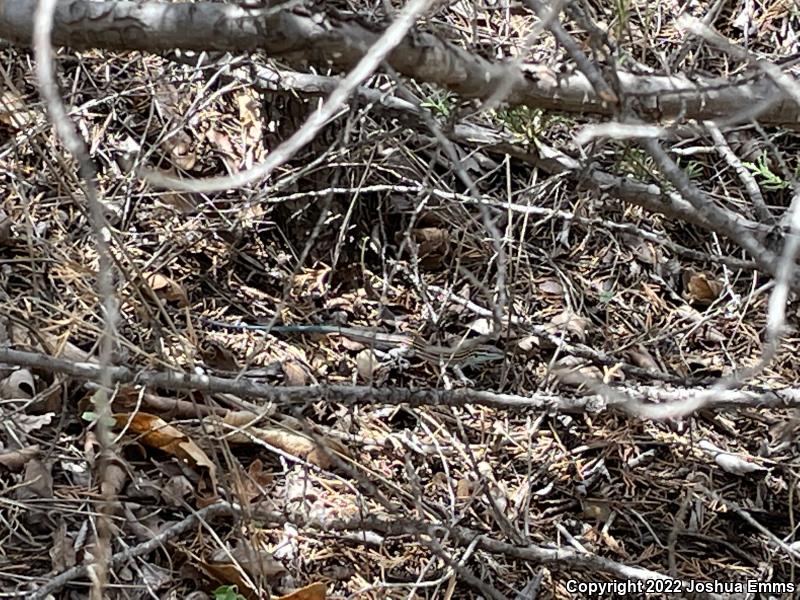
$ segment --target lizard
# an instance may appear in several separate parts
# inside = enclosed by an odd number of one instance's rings
[[[410,355],[419,357],[435,365],[454,363],[456,367],[460,367],[500,360],[505,356],[502,350],[492,345],[482,343],[482,339],[465,341],[454,346],[443,346],[427,343],[423,340],[414,336],[384,332],[372,329],[319,324],[280,325],[272,326],[242,323],[230,323],[204,318],[203,321],[210,326],[223,329],[246,331],[258,331],[283,334],[289,333],[310,334],[336,334],[358,342],[370,345],[379,350],[406,350]]]

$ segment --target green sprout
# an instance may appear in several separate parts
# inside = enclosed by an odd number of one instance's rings
[[[762,151],[756,163],[748,162],[743,161],[743,165],[760,178],[759,184],[764,190],[771,191],[776,191],[789,187],[790,183],[771,171],[767,163],[767,153]]]

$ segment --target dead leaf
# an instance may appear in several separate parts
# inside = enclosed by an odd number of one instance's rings
[[[286,384],[290,386],[304,386],[307,382],[307,375],[305,370],[299,361],[292,359],[289,359],[282,361],[281,366]]]
[[[201,349],[201,354],[207,365],[215,369],[227,371],[239,371],[239,366],[234,354],[225,346],[213,340],[210,339],[205,341]]]
[[[701,306],[708,306],[716,300],[722,291],[722,284],[719,282],[702,273],[688,271],[683,274],[684,285],[685,289],[683,297],[692,302]]]
[[[33,445],[28,447],[0,453],[0,465],[12,471],[16,471],[20,470],[31,460],[37,458],[40,454],[40,449],[38,445]]]
[[[192,147],[192,141],[190,136],[183,131],[178,131],[175,135],[165,140],[161,145],[162,149],[168,153],[171,159],[172,164],[184,170],[191,170],[195,165],[197,161],[197,156]]]
[[[172,476],[161,489],[161,495],[168,505],[176,507],[184,506],[185,502],[185,497],[191,494],[193,488],[189,480],[183,474]]]
[[[27,462],[22,485],[15,490],[15,498],[19,500],[24,500],[33,498],[37,498],[53,499],[53,480],[49,467],[37,458],[33,458]]]
[[[547,330],[555,334],[564,329],[581,341],[585,341],[587,328],[589,323],[588,319],[580,316],[573,312],[570,308],[566,308],[560,313],[554,316],[546,326]]]
[[[422,266],[426,268],[433,268],[440,265],[449,252],[450,248],[450,232],[446,229],[435,227],[425,227],[412,230],[411,234],[411,238],[417,247],[417,254]]]
[[[538,286],[539,290],[546,294],[562,297],[564,296],[564,292],[563,287],[557,280],[553,279],[549,279],[541,282]]]
[[[325,600],[326,596],[326,588],[325,584],[317,582],[283,596],[275,597],[271,600]]]
[[[226,440],[232,444],[252,444],[256,440],[260,440],[292,455],[306,460],[324,469],[331,467],[330,460],[320,451],[314,441],[302,435],[286,429],[277,427],[256,427],[252,424],[260,420],[257,416],[247,411],[230,411],[222,420],[223,424],[227,426],[222,428],[226,436]],[[337,440],[326,440],[331,452],[341,452],[345,450]],[[205,421],[208,431],[216,431],[219,425],[215,423],[216,417],[208,417]],[[241,429],[240,433],[230,429],[232,428]]]
[[[376,370],[380,367],[380,362],[371,349],[366,348],[357,353],[356,360],[357,370],[359,377],[362,381],[373,381]]]
[[[188,299],[186,293],[181,285],[172,279],[159,273],[155,273],[148,276],[146,280],[148,284],[157,295],[165,300],[178,302],[178,306],[188,306]]]
[[[40,415],[17,414],[7,425],[13,426],[16,432],[30,433],[38,430],[45,426],[50,424],[54,415],[55,414],[51,412]]]
[[[0,382],[0,397],[4,399],[29,399],[33,397],[36,392],[34,379],[32,373],[27,369],[17,369]]]
[[[148,413],[138,412],[134,415],[117,413],[113,416],[117,427],[122,428],[128,425],[128,431],[138,436],[137,440],[146,445],[160,450],[183,460],[192,466],[206,471],[211,479],[212,485],[216,488],[216,466],[199,446],[184,433],[177,428],[167,423],[159,417]]]

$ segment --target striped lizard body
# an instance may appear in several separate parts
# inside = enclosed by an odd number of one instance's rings
[[[465,366],[504,359],[503,351],[494,346],[481,343],[480,339],[465,341],[452,347],[429,344],[418,338],[401,334],[388,333],[375,330],[336,326],[337,325],[281,325],[270,327],[263,325],[254,325],[242,323],[234,324],[203,318],[204,322],[214,327],[231,330],[249,330],[283,334],[287,333],[330,334],[340,335],[380,350],[390,350],[405,347],[410,353],[436,365],[454,363],[460,366]]]

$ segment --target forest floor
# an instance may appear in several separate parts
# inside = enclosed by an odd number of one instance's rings
[[[578,147],[575,135],[598,117],[524,108],[489,108],[423,84],[375,75],[366,87],[417,101],[439,125],[444,144],[412,103],[354,100],[316,139],[259,185],[217,194],[158,190],[130,171],[131,161],[189,179],[229,174],[259,163],[319,105],[319,94],[264,88],[256,76],[278,67],[263,56],[187,56],[61,50],[57,61],[62,93],[97,168],[96,182],[109,219],[117,308],[112,359],[137,375],[113,386],[111,421],[98,422],[99,386],[46,364],[20,369],[0,364],[0,598],[29,597],[49,583],[55,598],[86,598],[92,581],[85,567],[106,550],[115,556],[107,596],[111,598],[328,598],[584,598],[582,584],[640,582],[623,597],[665,596],[698,581],[718,585],[795,582],[798,414],[789,407],[712,407],[665,419],[649,419],[625,409],[627,398],[659,399],[709,387],[758,363],[762,353],[771,283],[731,241],[613,198],[596,187],[520,158],[541,143],[617,176],[665,185],[651,159],[634,142],[611,140]],[[97,289],[98,251],[76,164],[56,140],[37,90],[30,50],[3,48],[0,114],[0,288],[4,346],[96,366],[104,326]],[[613,56],[633,71],[682,73],[736,79],[748,66],[678,31],[674,19],[686,7],[676,2],[589,3],[595,19],[618,43]],[[422,26],[488,59],[516,57],[536,20],[521,7],[502,11],[458,1],[429,15]],[[725,134],[777,217],[789,207],[800,145],[797,133],[746,124]],[[381,349],[346,336],[222,329],[208,319],[235,324],[324,324],[375,329],[442,347],[485,336],[503,355],[496,361],[460,365]],[[789,1],[754,10],[717,3],[714,28],[767,61],[797,56],[800,18]],[[694,185],[740,213],[752,212],[742,181],[711,139],[687,129],[668,149]],[[757,397],[798,388],[798,303],[790,296],[782,348],[742,390]],[[557,71],[570,60],[549,34],[540,34],[526,58]],[[147,375],[161,370],[219,377],[202,385],[140,385]],[[457,134],[456,124],[500,136],[524,152],[513,156]],[[581,41],[589,37],[567,18],[564,26]],[[110,451],[101,452],[105,430],[111,430]]]

